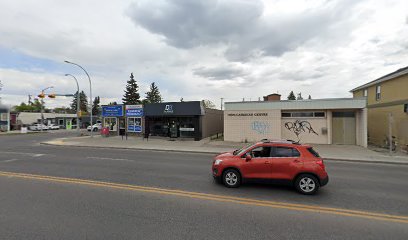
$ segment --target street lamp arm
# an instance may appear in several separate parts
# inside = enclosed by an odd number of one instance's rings
[[[86,74],[88,78],[90,83],[91,83],[90,77],[88,73],[83,67],[78,64],[65,60],[66,63],[72,64],[77,66],[81,68]]]
[[[65,76],[69,76],[73,77],[76,83],[77,87],[77,103],[76,101],[77,109],[77,130],[79,136],[80,134],[79,117],[80,107],[80,98],[79,85],[77,80],[76,77],[71,74],[65,74]],[[74,96],[73,94],[72,96]]]
[[[77,87],[77,91],[79,92],[79,85],[77,80],[76,77],[70,74],[65,74],[65,76],[69,76],[73,77],[76,83]]]

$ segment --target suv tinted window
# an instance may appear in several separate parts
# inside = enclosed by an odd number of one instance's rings
[[[308,151],[314,156],[320,158],[320,155],[317,153],[319,152],[317,152],[312,148],[307,148]]]
[[[289,147],[274,147],[274,149],[271,154],[272,157],[299,157],[300,155],[300,154],[297,149]]]
[[[253,158],[257,158],[270,157],[271,147],[258,147],[256,148],[251,151],[251,155]]]

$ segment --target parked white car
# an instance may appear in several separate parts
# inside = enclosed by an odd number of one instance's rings
[[[48,127],[47,126],[43,124],[40,124],[36,123],[38,124],[34,124],[30,126],[29,125],[29,130],[36,131],[41,131],[41,129],[44,130],[48,130]]]
[[[58,130],[61,128],[57,125],[53,124],[49,124],[48,127],[49,130]]]
[[[87,127],[87,131],[91,131],[91,129],[95,132],[101,130],[102,126],[102,125],[101,123],[97,123],[92,126],[93,127],[89,126]]]

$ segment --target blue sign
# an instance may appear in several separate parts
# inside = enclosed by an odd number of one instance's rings
[[[143,109],[141,108],[137,108],[139,109],[126,109],[126,116],[129,117],[142,117],[143,115]]]
[[[102,116],[105,117],[122,117],[123,115],[123,106],[121,105],[115,105],[111,106],[102,106]]]

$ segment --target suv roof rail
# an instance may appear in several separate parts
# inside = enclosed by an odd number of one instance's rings
[[[274,140],[266,139],[262,139],[261,142],[266,143],[278,143],[293,144],[300,145],[299,141],[289,140],[291,139],[285,140]]]

